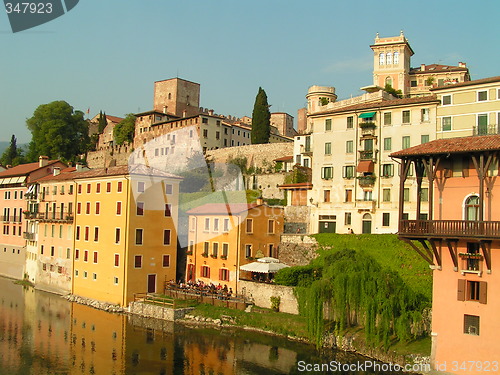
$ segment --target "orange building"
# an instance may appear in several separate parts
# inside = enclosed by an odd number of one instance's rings
[[[399,237],[409,243],[433,268],[432,343],[432,364],[435,370],[457,374],[477,374],[482,372],[499,373],[500,359],[500,344],[498,340],[500,325],[498,314],[500,307],[500,273],[494,269],[500,257],[500,193],[499,172],[500,134],[470,137],[441,139],[393,153],[392,157],[401,159]],[[416,220],[407,220],[403,187],[412,164],[417,176],[417,207]],[[425,178],[429,183],[428,197],[429,203],[428,220],[420,215],[422,182]]]
[[[188,211],[189,217],[189,223],[187,268],[186,279],[193,281],[200,280],[206,283],[226,285],[234,291],[238,292],[239,267],[245,264],[250,263],[255,259],[268,256],[277,257],[279,243],[284,224],[283,208],[277,207],[270,207],[259,202],[251,204],[243,203],[224,204],[220,203],[206,204]]]

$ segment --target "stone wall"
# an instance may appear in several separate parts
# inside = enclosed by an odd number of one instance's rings
[[[306,265],[310,263],[310,261],[318,256],[316,252],[318,245],[317,241],[313,238],[305,235],[297,234],[285,234],[281,236],[281,242],[279,248],[279,257],[280,261],[288,265],[293,266]]]
[[[132,314],[136,314],[141,316],[173,321],[184,318],[185,314],[193,308],[180,309],[176,309],[168,308],[156,305],[139,302],[131,302],[129,305],[129,312]]]
[[[268,166],[273,167],[273,160],[281,157],[293,155],[293,142],[286,143],[259,144],[224,148],[216,150],[207,151],[207,157],[212,158],[214,162],[221,163],[226,163],[228,159],[232,158],[243,157],[247,157],[247,167],[251,167],[251,166],[264,168]]]
[[[280,297],[280,302],[279,311],[282,312],[298,315],[298,303],[293,291],[292,287],[270,284],[260,283],[240,280],[238,288],[246,298],[250,299],[257,306],[265,308],[271,308],[270,297]]]
[[[284,172],[277,172],[279,173],[261,174],[257,174],[250,176],[246,178],[247,182],[246,185],[248,189],[262,190],[262,197],[265,199],[285,199],[284,190],[278,188],[278,186],[284,184],[285,174]]]
[[[288,234],[300,234],[304,235],[309,233],[309,225],[310,219],[311,207],[307,206],[285,206],[285,225],[284,232]]]
[[[87,157],[87,163],[89,168],[106,168],[115,165],[127,165],[129,157],[131,154],[133,148],[132,145],[123,145],[121,146],[114,146],[104,147],[96,151],[88,152]]]

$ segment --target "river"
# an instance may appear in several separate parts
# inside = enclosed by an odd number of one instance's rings
[[[367,359],[344,353],[331,351],[321,354],[311,346],[272,336],[235,329],[192,328],[171,322],[152,320],[129,315],[109,313],[67,301],[59,296],[14,284],[12,280],[0,277],[0,374],[34,374],[95,374],[101,375],[143,374],[168,375],[172,374],[199,375],[309,374],[391,374],[387,371],[325,371],[315,371],[314,364],[329,364],[332,360],[344,364],[366,363]]]

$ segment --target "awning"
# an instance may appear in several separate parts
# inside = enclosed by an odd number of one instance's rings
[[[360,161],[357,167],[357,172],[369,173],[373,173],[374,169],[374,165],[373,161],[369,160],[364,160]]]
[[[359,118],[373,118],[375,116],[376,112],[366,112],[368,113],[363,113],[359,115]]]
[[[275,273],[284,268],[288,268],[289,266],[282,263],[274,263],[276,262],[269,263],[257,262],[259,261],[247,264],[240,267],[240,270],[251,272],[262,273]]]
[[[21,176],[17,177],[11,177],[0,179],[0,185],[16,184],[25,182],[26,178],[26,176]]]

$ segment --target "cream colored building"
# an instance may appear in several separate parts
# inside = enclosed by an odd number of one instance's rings
[[[499,134],[500,114],[500,76],[496,76],[447,86],[434,88],[431,91],[436,94],[441,103],[438,108],[437,121],[437,138],[444,138],[459,137],[475,135],[482,135]]]

